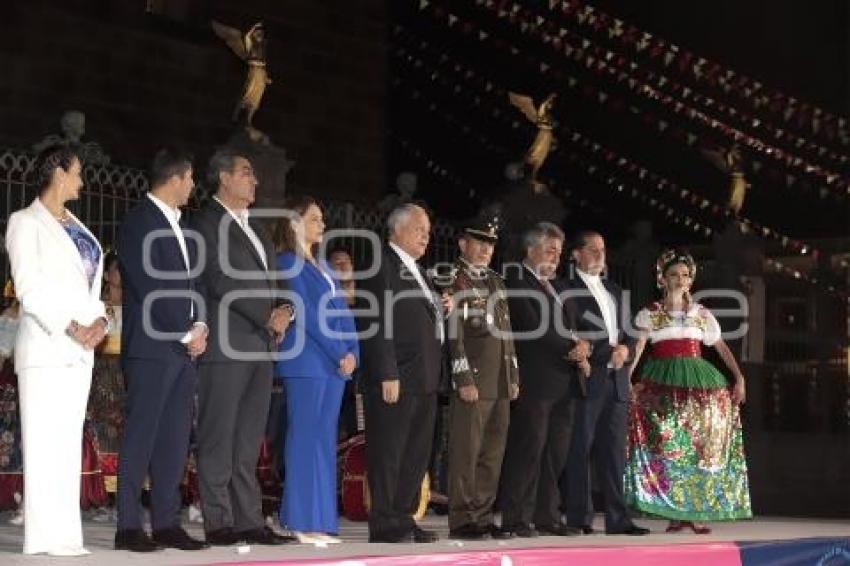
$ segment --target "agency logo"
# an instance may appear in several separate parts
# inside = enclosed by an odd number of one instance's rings
[[[814,564],[817,566],[845,566],[850,564],[850,543],[842,546],[835,546],[822,555]]]

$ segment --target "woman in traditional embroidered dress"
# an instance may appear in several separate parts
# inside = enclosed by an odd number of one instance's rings
[[[16,525],[23,524],[23,512],[20,506],[23,495],[23,466],[21,444],[21,431],[18,396],[18,379],[15,373],[12,358],[13,349],[19,323],[19,305],[15,299],[13,286],[10,280],[4,288],[3,297],[4,308],[0,318],[0,511],[15,511],[9,522]]]
[[[80,509],[89,512],[89,517],[96,521],[105,521],[110,517],[105,511],[105,507],[108,502],[108,496],[103,478],[97,433],[91,419],[87,416],[84,421],[83,429],[80,499]]]
[[[625,475],[626,502],[639,511],[671,520],[666,532],[678,532],[687,527],[699,535],[712,532],[705,522],[748,518],[752,517],[739,411],[745,399],[744,377],[730,350],[722,339],[719,324],[709,310],[692,300],[689,292],[696,273],[696,265],[691,255],[669,250],[658,259],[658,281],[664,295],[661,300],[641,310],[634,321],[641,334],[630,371],[633,373],[648,340],[652,346],[634,387],[630,418],[628,460]],[[730,392],[725,376],[700,356],[702,344],[714,347],[736,380]]]
[[[112,511],[107,516],[99,515],[94,519],[104,519],[114,514],[114,500],[117,489],[117,477],[118,455],[123,426],[126,391],[120,363],[122,306],[122,286],[117,253],[113,251],[106,255],[104,262],[104,285],[102,298],[106,306],[106,314],[110,322],[110,328],[106,338],[96,356],[87,413],[93,427],[99,451],[100,467],[106,492],[109,498]]]

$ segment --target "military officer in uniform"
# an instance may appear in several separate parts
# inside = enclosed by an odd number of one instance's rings
[[[489,537],[507,538],[511,535],[493,527],[492,507],[496,498],[508,430],[511,401],[519,395],[518,370],[512,337],[507,298],[502,278],[488,267],[497,241],[498,219],[482,219],[473,222],[463,230],[458,243],[460,255],[455,264],[456,271],[452,288],[455,304],[449,335],[452,388],[450,400],[449,459],[449,525],[451,538],[474,540]]]

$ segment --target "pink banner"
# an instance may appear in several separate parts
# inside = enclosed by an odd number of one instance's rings
[[[692,566],[741,566],[740,553],[736,544],[729,542],[706,544],[649,545],[618,547],[571,547],[492,550],[476,552],[444,553],[413,555],[348,557],[344,558],[241,562],[227,563],[248,566],[277,566],[284,565],[307,566],[407,566],[411,564],[430,566],[462,565],[467,566],[561,566],[566,563],[584,566],[610,566],[614,564],[628,564],[632,566],[678,566],[685,564]]]

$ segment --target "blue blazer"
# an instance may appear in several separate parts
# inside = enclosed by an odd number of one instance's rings
[[[331,276],[337,295],[332,297],[327,280],[314,265],[290,252],[278,254],[277,265],[279,270],[292,270],[296,264],[300,264],[292,277],[287,279],[291,291],[301,299],[293,301],[296,306],[296,317],[294,323],[288,328],[278,351],[285,354],[293,351],[299,340],[298,335],[303,336],[303,348],[297,355],[287,360],[278,360],[275,364],[275,376],[289,378],[325,378],[335,376],[343,378],[338,370],[340,360],[348,353],[352,353],[359,363],[360,351],[353,317],[345,300],[338,281],[332,276],[333,271],[322,262],[323,269]],[[336,333],[344,333],[344,337],[328,335],[328,328]],[[324,317],[323,324],[319,317]]]
[[[171,272],[175,279],[162,279],[145,270],[143,241],[152,230],[165,230],[173,234],[171,227],[163,213],[147,196],[143,196],[139,204],[128,212],[121,224],[118,241],[119,259],[123,288],[122,357],[156,359],[189,356],[186,347],[179,342],[179,338],[161,339],[150,336],[144,329],[144,301],[149,294],[160,291],[182,293],[182,296],[161,297],[150,303],[150,323],[155,331],[181,336],[190,330],[201,312],[201,305],[194,302],[188,293],[201,291],[198,280],[187,277],[184,259],[176,236],[162,237],[155,239],[149,253],[149,261],[156,270]],[[184,232],[190,264],[195,267],[197,259],[197,248],[195,240],[185,235],[188,230],[181,218],[180,224]]]

